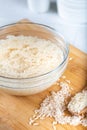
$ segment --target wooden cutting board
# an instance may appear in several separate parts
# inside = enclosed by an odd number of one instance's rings
[[[28,123],[30,117],[34,114],[34,110],[38,108],[40,104],[46,96],[47,95],[53,90],[56,91],[58,90],[58,86],[54,85],[47,90],[41,93],[31,96],[22,97],[12,96],[3,92],[0,92],[0,130],[53,130],[52,125],[52,123],[53,119],[47,118],[44,120],[39,120],[37,121],[41,124],[38,126],[30,126]],[[70,52],[69,56],[73,58],[71,59],[73,60],[69,61],[68,66],[64,74],[67,77],[65,78],[71,81],[70,86],[72,86],[73,90],[72,91],[72,95],[76,93],[77,92],[81,91],[87,84],[87,62],[86,64],[87,59],[87,55],[76,48],[74,46],[70,45]],[[80,125],[78,126],[62,125],[58,124],[57,126],[57,130],[87,130],[87,128]]]

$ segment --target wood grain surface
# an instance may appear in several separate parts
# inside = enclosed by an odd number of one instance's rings
[[[38,94],[31,96],[20,97],[16,96],[12,96],[1,91],[0,92],[0,130],[53,130],[52,125],[52,123],[53,119],[49,118],[44,119],[46,120],[39,120],[37,121],[41,124],[38,126],[30,126],[28,122],[30,117],[34,114],[34,110],[38,108],[40,104],[46,96],[46,95],[50,95],[49,94],[52,90],[56,91],[59,89],[58,86],[54,85],[47,90]],[[86,85],[87,87],[87,62],[86,64],[87,59],[87,55],[76,48],[74,46],[70,45],[70,52],[69,57],[72,57],[72,59],[73,60],[69,61],[68,66],[64,74],[67,77],[65,78],[71,81],[70,85],[73,89],[72,91],[72,95],[73,95],[77,92],[81,91]],[[80,125],[78,126],[62,125],[58,124],[57,126],[57,130],[87,130],[87,128]]]

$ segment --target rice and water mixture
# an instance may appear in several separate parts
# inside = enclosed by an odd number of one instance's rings
[[[63,53],[61,49],[54,43],[49,40],[42,39],[37,37],[29,36],[15,36],[11,35],[13,36],[7,36],[7,38],[5,39],[0,40],[0,75],[8,77],[17,78],[27,78],[43,74],[53,70],[54,69],[63,61]]]

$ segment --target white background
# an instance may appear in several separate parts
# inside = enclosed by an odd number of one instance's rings
[[[44,13],[38,13],[40,14],[34,13],[33,13],[29,10],[27,2],[27,0],[0,0],[0,26],[11,23],[15,22],[21,19],[26,18],[30,19],[31,21],[40,23],[51,26],[52,27],[59,32],[66,38],[68,42],[72,44],[81,50],[87,53],[87,24],[72,24],[68,22],[66,22],[58,16],[57,6],[55,2],[53,3],[51,2],[50,8],[48,12]]]

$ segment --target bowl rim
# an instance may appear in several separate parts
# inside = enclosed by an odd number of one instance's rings
[[[15,22],[13,23],[1,26],[0,29],[0,31],[8,27],[14,26],[15,25],[16,25],[20,24],[18,25],[22,24],[33,25],[35,25],[43,27],[54,34],[56,37],[58,36],[63,39],[66,45],[66,55],[62,62],[55,68],[50,71],[39,75],[33,76],[26,78],[17,78],[13,77],[15,78],[5,76],[1,76],[0,74],[0,78],[4,79],[13,80],[17,80],[15,81],[19,80],[17,81],[21,80],[25,80],[34,79],[35,77],[35,79],[40,77],[48,75],[56,71],[57,70],[64,64],[68,57],[69,53],[69,42],[65,39],[63,35],[58,32],[57,30],[52,27],[47,25],[34,22],[33,23],[31,22],[19,22],[17,23]]]

